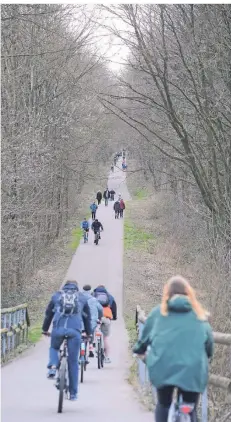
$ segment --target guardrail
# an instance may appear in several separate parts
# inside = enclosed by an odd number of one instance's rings
[[[210,374],[209,379],[209,384],[224,390],[229,394],[231,394],[231,379],[226,377],[220,376],[214,374]],[[141,337],[144,324],[146,320],[146,316],[144,310],[138,305],[136,309],[135,320],[138,336],[138,340]],[[139,382],[142,387],[150,386],[147,369],[145,364],[140,358],[138,361],[138,374]],[[208,422],[208,393],[206,388],[201,397],[201,422]],[[226,345],[231,347],[231,334],[226,334],[217,332],[213,332],[214,339],[215,343],[222,345]],[[155,397],[155,389],[156,388],[152,387],[152,393],[154,399]]]
[[[24,343],[27,343],[28,335],[28,328],[30,325],[30,323],[27,304],[22,304],[17,306],[9,308],[1,309],[1,353],[2,361],[4,362],[7,356],[12,352],[17,349],[18,346]]]

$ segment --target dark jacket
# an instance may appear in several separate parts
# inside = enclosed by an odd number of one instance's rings
[[[147,355],[146,361],[151,383],[157,388],[170,385],[178,387],[185,391],[202,393],[205,389],[208,382],[208,359],[212,357],[213,353],[213,337],[210,325],[207,321],[201,321],[194,312],[186,296],[175,296],[168,302],[168,316],[163,316],[160,312],[160,306],[155,307],[148,317],[144,325],[141,338],[137,343],[133,349],[134,353],[141,354],[145,353],[150,345]]]
[[[91,226],[91,228],[95,233],[99,231],[101,227],[102,231],[103,230],[103,226],[102,225],[99,221],[95,222],[97,221],[94,221]]]
[[[109,305],[111,309],[113,317],[113,320],[116,320],[117,318],[117,305],[114,298],[106,289],[107,288],[102,287],[98,287],[94,290],[93,294],[95,292],[103,292],[107,294],[109,298]]]
[[[105,200],[106,198],[109,199],[110,198],[110,194],[109,190],[105,190],[103,196]]]
[[[53,319],[53,328],[63,327],[76,329],[81,332],[82,326],[82,321],[86,332],[89,336],[91,333],[91,314],[87,298],[79,291],[79,303],[80,309],[78,314],[74,314],[67,316],[63,315],[56,311],[56,305],[57,305],[61,295],[61,291],[58,291],[53,294],[45,312],[45,316],[42,328],[42,331],[47,332]],[[76,285],[71,283],[67,285],[61,290],[65,290],[65,288],[72,289],[76,290]]]
[[[96,195],[96,199],[99,200],[103,199],[102,198],[102,194],[99,190]]]
[[[117,212],[120,210],[120,202],[118,201],[117,200],[114,204],[114,211]]]

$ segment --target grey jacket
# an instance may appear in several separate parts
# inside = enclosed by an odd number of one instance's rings
[[[102,318],[103,316],[103,308],[102,306],[96,298],[91,295],[92,294],[87,291],[83,291],[82,294],[86,297],[88,306],[89,306],[91,317],[91,325],[92,331],[94,331],[97,325],[97,320]]]

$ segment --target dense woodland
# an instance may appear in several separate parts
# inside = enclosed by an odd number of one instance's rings
[[[138,171],[144,172],[156,191],[162,190],[171,191],[180,203],[187,205],[189,213],[196,213],[206,225],[205,245],[212,259],[221,273],[225,291],[230,294],[231,250],[231,144],[230,140],[231,118],[231,76],[230,69],[231,49],[231,5],[149,5],[97,6],[93,7],[65,5],[2,5],[2,271],[3,291],[21,288],[24,282],[37,267],[45,248],[61,235],[70,217],[76,214],[77,194],[81,192],[84,180],[94,177],[96,162],[108,160],[120,141],[139,162]],[[101,31],[113,36],[129,50],[120,72],[112,75],[99,49],[99,42]]]
[[[49,253],[49,246],[61,235],[71,217],[76,215],[78,204],[78,196],[81,192],[85,180],[94,179],[100,162],[107,162],[110,154],[114,129],[113,117],[107,114],[97,98],[103,87],[110,84],[110,73],[98,51],[96,34],[97,26],[93,19],[96,15],[94,11],[87,11],[85,6],[44,5],[2,5],[2,206],[2,297],[4,305],[8,293],[16,292],[14,299],[17,303],[17,292],[21,292],[33,272],[39,268],[41,257]]]
[[[211,242],[211,253],[215,259],[221,259],[228,273],[231,269],[231,145],[230,140],[231,118],[230,110],[231,100],[231,75],[230,71],[231,51],[231,5],[121,5],[107,8],[108,13],[121,19],[126,25],[126,30],[113,30],[119,39],[128,47],[130,52],[126,65],[126,70],[118,81],[117,89],[103,97],[102,102],[119,117],[128,123],[136,131],[135,144],[131,148],[137,152],[145,170],[150,172],[155,188],[159,189],[166,184],[170,185],[172,190],[206,218]]]

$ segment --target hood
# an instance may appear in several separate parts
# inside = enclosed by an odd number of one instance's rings
[[[108,294],[107,290],[105,289],[107,288],[102,287],[98,287],[94,289],[94,292],[103,292]]]
[[[64,286],[63,286],[62,290],[77,290],[77,291],[79,290],[77,286],[73,283],[69,283],[67,284]]]
[[[192,309],[192,307],[189,301],[186,296],[178,295],[174,295],[168,302],[168,309],[173,312],[180,312],[178,313],[190,312]]]
[[[91,293],[88,291],[84,291],[83,289],[82,294],[86,297],[90,297],[88,298],[92,297]]]

